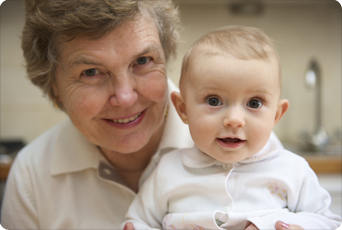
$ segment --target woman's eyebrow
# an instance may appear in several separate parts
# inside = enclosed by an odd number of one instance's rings
[[[97,61],[88,58],[84,56],[79,56],[75,58],[75,59],[68,63],[68,66],[69,68],[73,66],[82,64],[93,65],[103,65],[99,62],[95,62]]]
[[[159,54],[160,54],[160,50],[163,50],[162,47],[159,46],[155,44],[151,44],[144,49],[140,53],[135,56],[137,57],[142,56],[150,52],[154,52],[157,51],[158,53]]]
[[[85,56],[81,56],[83,55],[77,57],[68,63],[68,68],[72,67],[76,65],[86,64],[91,65],[96,65],[100,66],[103,65],[103,64]],[[136,55],[135,54],[134,58],[137,58],[151,52],[156,52],[156,50],[159,55],[161,54],[160,50],[164,50],[159,46],[154,44],[152,44],[146,47],[146,48]]]

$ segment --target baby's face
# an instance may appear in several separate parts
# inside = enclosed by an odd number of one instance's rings
[[[279,74],[276,60],[272,61],[254,60],[243,60],[228,56],[216,55],[206,55],[200,54],[192,58],[183,87],[184,90],[183,95],[186,106],[187,119],[192,137],[199,149],[214,158],[222,162],[231,163],[237,162],[245,159],[259,152],[267,142],[270,136],[272,129],[276,122],[276,116],[280,94]]]

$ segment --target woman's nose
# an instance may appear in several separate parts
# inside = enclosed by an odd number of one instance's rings
[[[245,121],[244,114],[242,110],[243,109],[235,108],[230,108],[226,113],[224,119],[223,124],[225,127],[240,128],[245,126]]]
[[[126,76],[117,81],[114,84],[114,93],[115,94],[110,97],[110,104],[114,106],[118,106],[129,107],[133,105],[137,100],[138,99],[138,95],[136,91],[136,85],[134,79],[131,78]]]

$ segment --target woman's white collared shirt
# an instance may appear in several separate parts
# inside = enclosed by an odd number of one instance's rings
[[[13,165],[7,181],[1,216],[1,225],[7,229],[118,229],[120,224],[124,221],[124,216],[136,193],[123,185],[115,169],[106,160],[99,151],[97,147],[88,141],[75,127],[70,120],[66,120],[47,131],[23,149],[18,155]],[[146,169],[140,181],[140,186],[158,163],[160,156],[176,148],[192,147],[193,143],[186,125],[182,122],[169,99],[169,110],[163,137],[157,152]],[[178,89],[169,79],[169,93]]]

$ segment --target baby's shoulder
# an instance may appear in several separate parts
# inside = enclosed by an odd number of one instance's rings
[[[272,163],[275,167],[280,166],[289,165],[292,167],[290,168],[295,168],[298,170],[305,171],[309,170],[310,171],[311,169],[308,163],[305,158],[297,154],[285,149],[283,149],[279,151],[279,152],[272,161],[274,161]]]
[[[282,149],[281,151],[280,149],[280,154],[278,156],[281,158],[285,158],[292,161],[298,162],[300,164],[304,163],[305,162],[306,162],[305,158],[297,154],[286,149]]]

